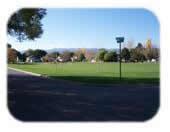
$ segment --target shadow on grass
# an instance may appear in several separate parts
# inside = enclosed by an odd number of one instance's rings
[[[25,62],[23,63],[14,63],[14,65],[37,65],[41,63],[31,63]],[[8,65],[10,65],[9,63]]]
[[[91,76],[50,76],[50,78],[59,79],[74,81],[79,82],[88,83],[92,83],[107,84],[105,83],[110,84],[116,83],[118,84],[123,83],[127,84],[125,83],[131,83],[135,84],[142,83],[147,84],[145,83],[150,84],[159,84],[160,81],[159,78],[124,78],[126,77],[121,78],[121,81],[119,77],[107,77]]]
[[[102,87],[93,87],[93,85],[84,85],[86,86],[71,84],[63,83],[59,80],[55,80],[22,74],[13,73],[8,75],[8,107],[11,114],[17,119],[23,121],[145,121],[152,118],[157,112],[159,107],[159,88],[157,84],[145,85],[120,85],[113,87],[114,86]],[[55,76],[56,78],[89,82],[96,82],[100,83],[105,84],[110,81],[111,83],[116,82],[120,84],[119,78],[100,77],[74,76],[76,77],[67,76],[59,77]],[[132,82],[137,81],[132,79],[127,80],[123,78],[123,82]],[[136,80],[141,82],[145,80]],[[152,79],[149,81],[153,81]]]

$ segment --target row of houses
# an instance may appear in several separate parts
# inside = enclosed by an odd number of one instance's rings
[[[26,58],[26,62],[28,63],[43,62],[44,62],[43,58],[41,58],[33,56],[30,56]],[[51,58],[53,57],[49,58],[47,59],[49,59],[48,62],[65,62],[65,61],[62,57],[58,56],[57,58]],[[72,63],[73,62],[77,61],[78,57],[76,56],[72,57],[71,58]],[[148,60],[147,62],[157,62],[157,60],[155,59],[150,60],[152,61]],[[96,63],[96,59],[91,59],[90,63],[91,62],[92,63]],[[20,62],[19,58],[17,56],[17,62]],[[123,63],[125,60],[122,60]]]
[[[30,56],[26,58],[26,62],[29,63],[39,62],[43,62],[44,61],[43,58],[41,58],[33,56]],[[50,57],[48,58],[48,62],[66,62],[66,60],[59,56],[56,58]],[[76,56],[74,56],[69,59],[73,62],[74,62],[78,60],[78,57]],[[91,63],[95,63],[96,61],[97,60],[93,59],[92,58]],[[18,60],[19,62],[19,59]]]

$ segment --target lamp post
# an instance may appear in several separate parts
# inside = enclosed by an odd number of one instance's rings
[[[120,81],[122,76],[121,73],[121,58],[122,60],[121,55],[121,43],[124,42],[124,37],[116,37],[117,44],[118,42],[119,44],[119,69],[120,79]]]

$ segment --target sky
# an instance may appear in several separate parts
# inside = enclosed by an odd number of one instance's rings
[[[55,48],[109,48],[107,49],[114,48],[118,48],[118,44],[116,42],[115,37],[120,36],[125,37],[125,45],[129,41],[133,41],[136,46],[138,42],[145,44],[147,39],[151,39],[154,45],[159,46],[159,40],[160,42],[159,33],[159,22],[154,14],[147,10],[143,9],[107,9],[109,8],[103,9],[93,9],[87,8],[81,9],[70,9],[66,8],[66,9],[59,8],[57,9],[47,9],[47,15],[42,19],[43,28],[44,32],[42,36],[34,41],[28,41],[20,42],[16,40],[17,39],[8,35],[8,41],[12,46],[14,48],[20,51],[30,49],[46,49],[44,50]]]

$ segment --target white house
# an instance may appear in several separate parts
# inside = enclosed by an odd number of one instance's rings
[[[39,58],[34,56],[30,56],[26,58],[26,62],[30,63],[37,62],[42,62],[41,58]]]
[[[151,62],[156,62],[156,59],[152,59]]]
[[[92,58],[91,63],[96,63],[96,61],[97,60],[93,59]]]
[[[71,61],[73,62],[77,60],[79,58],[77,56],[73,56],[72,58],[71,56]]]
[[[59,55],[57,58],[57,61],[62,62],[63,62],[63,60]]]

